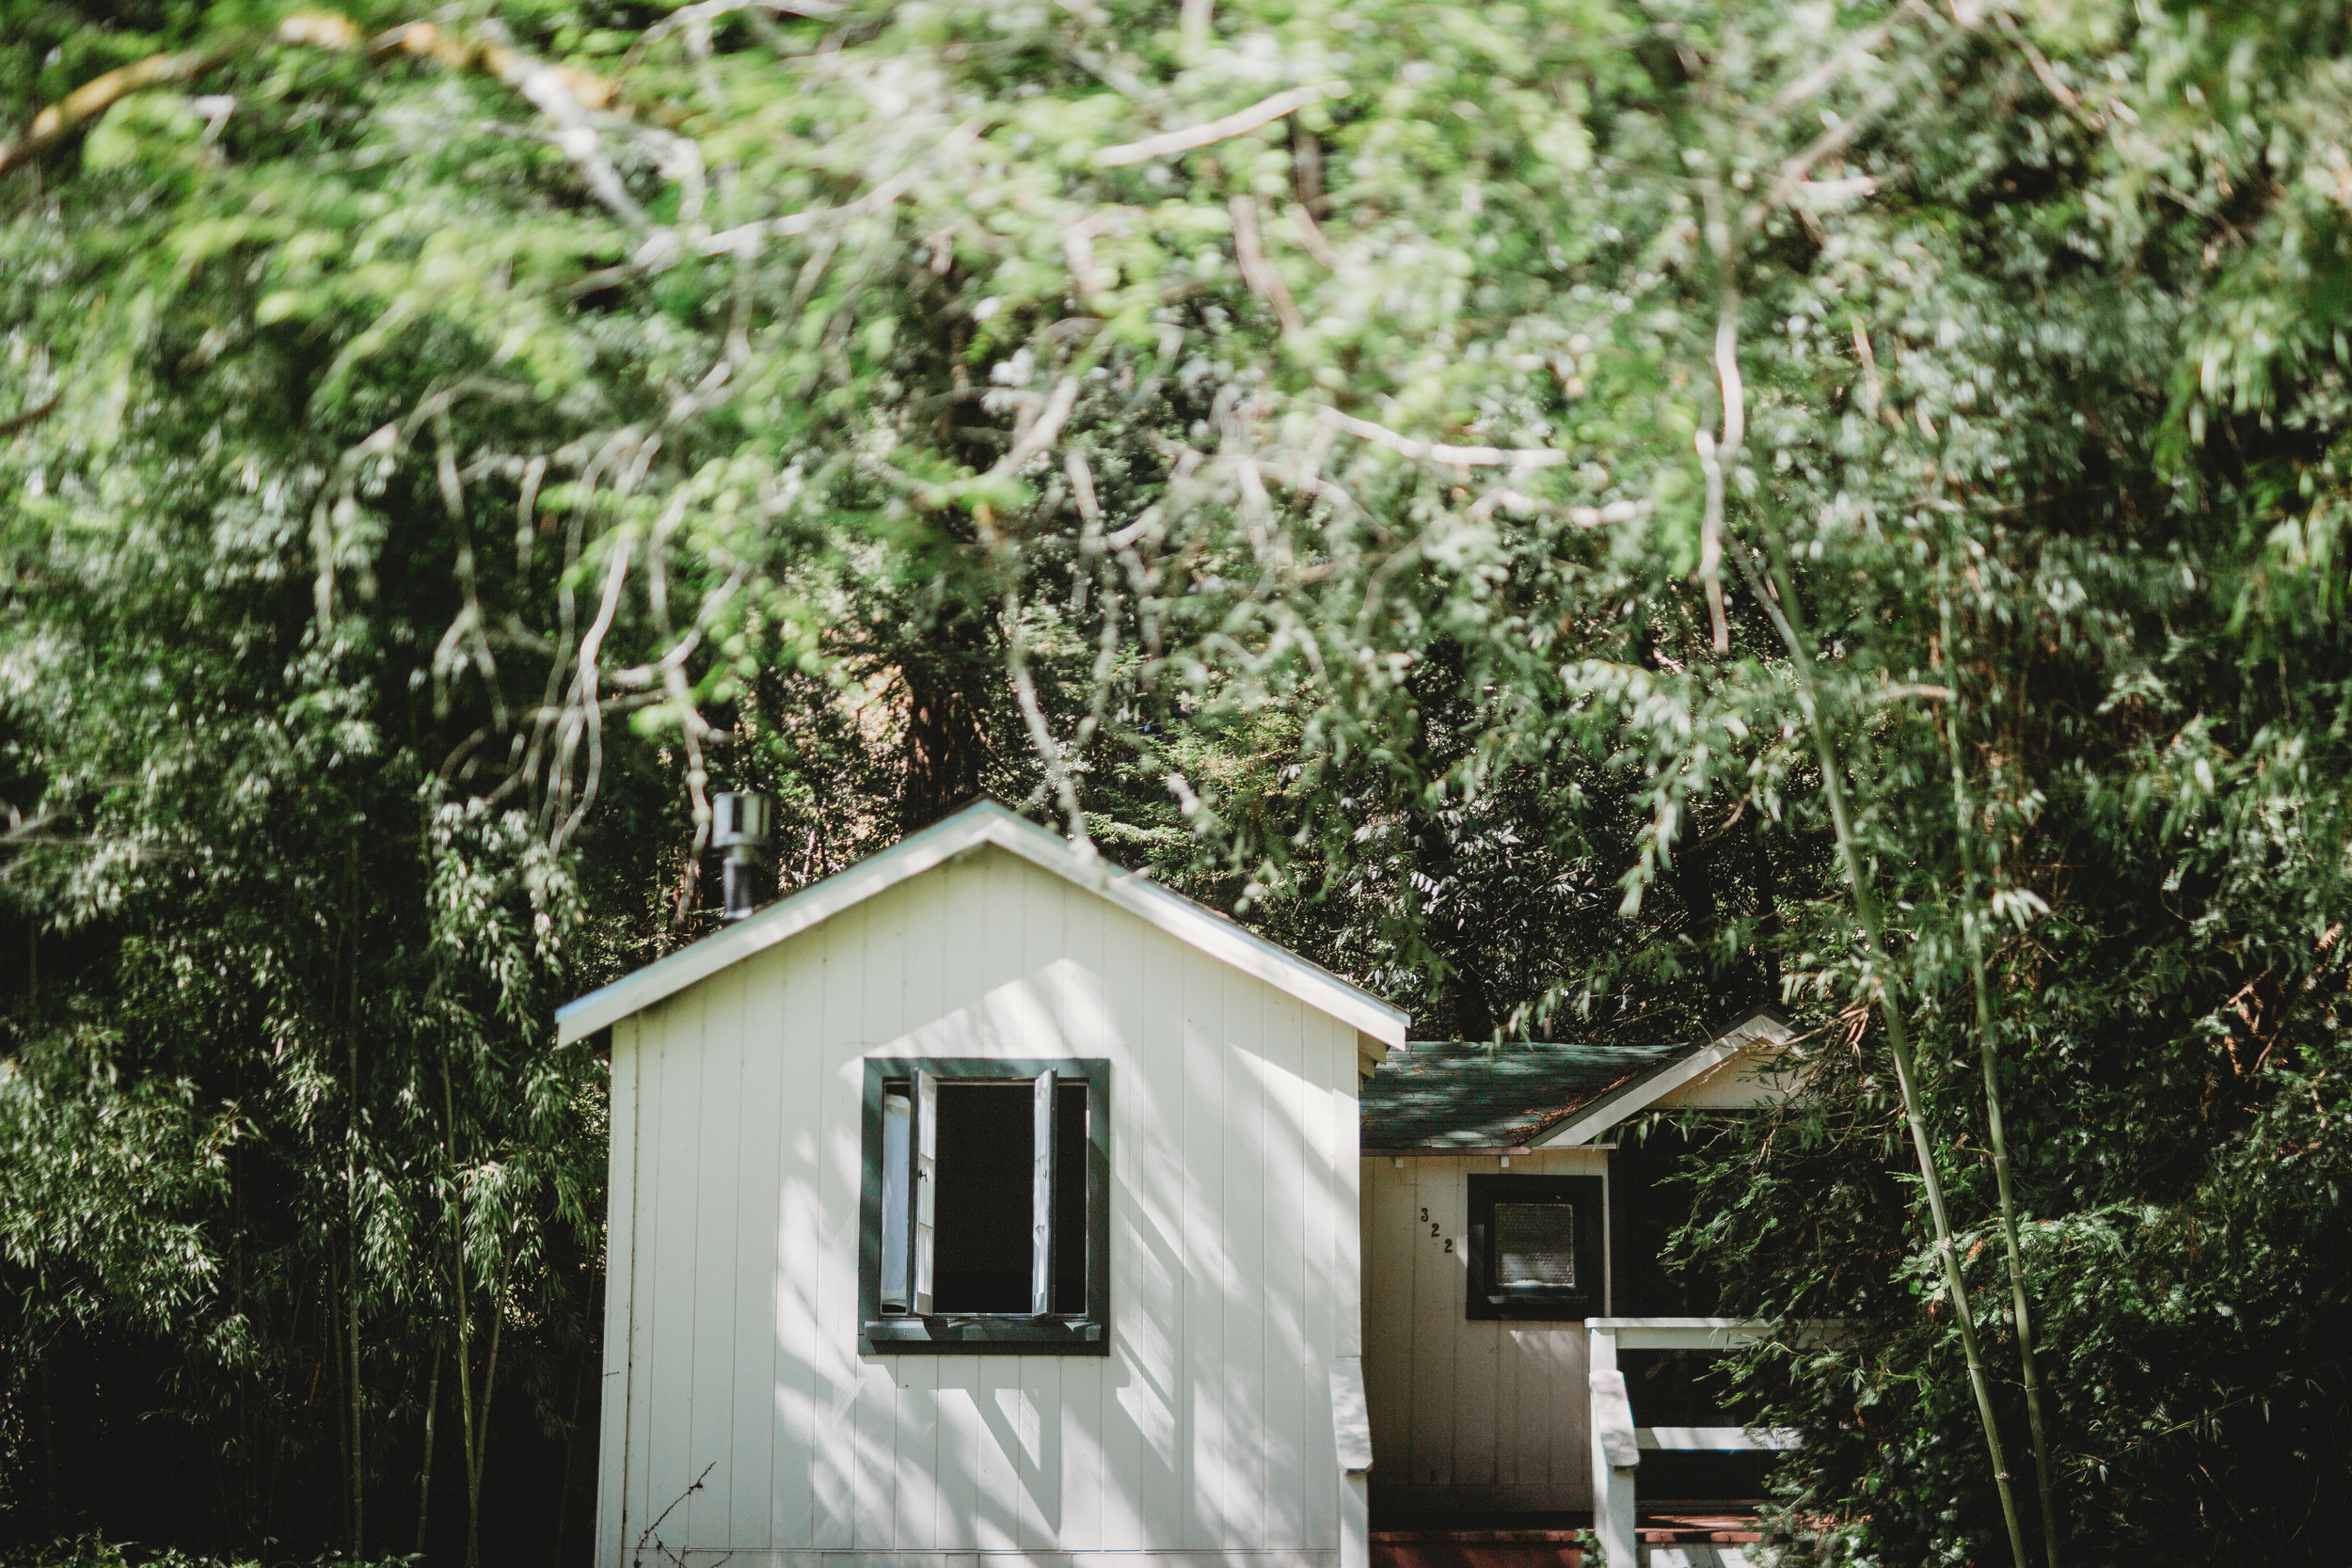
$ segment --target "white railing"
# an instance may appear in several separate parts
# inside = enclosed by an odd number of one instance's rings
[[[1797,1447],[1797,1434],[1789,1430],[1726,1427],[1636,1427],[1617,1354],[1620,1350],[1661,1349],[1726,1351],[1764,1336],[1771,1326],[1758,1322],[1716,1318],[1597,1318],[1584,1321],[1589,1333],[1590,1426],[1595,1526],[1606,1568],[1639,1568],[1634,1476],[1643,1451],[1774,1451]]]

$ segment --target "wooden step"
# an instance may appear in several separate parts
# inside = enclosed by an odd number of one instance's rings
[[[1583,1555],[1576,1544],[1583,1532],[1555,1529],[1375,1530],[1370,1534],[1370,1568],[1581,1568]]]
[[[1637,1523],[1637,1539],[1644,1544],[1720,1544],[1760,1543],[1763,1537],[1753,1516],[1727,1513],[1660,1514],[1644,1513]]]

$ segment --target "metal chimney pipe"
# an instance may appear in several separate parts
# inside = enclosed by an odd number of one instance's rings
[[[723,792],[713,798],[712,846],[727,851],[723,866],[723,917],[732,922],[753,914],[757,898],[756,880],[772,840],[772,800],[763,793]]]

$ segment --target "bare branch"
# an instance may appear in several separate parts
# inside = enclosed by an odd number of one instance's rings
[[[1335,82],[1317,87],[1287,89],[1218,119],[1172,131],[1139,141],[1097,150],[1092,160],[1100,167],[1122,166],[1208,146],[1248,133],[1326,98],[1344,96],[1347,84]]]
[[[1213,0],[1183,0],[1180,12],[1181,36],[1186,48],[1195,50],[1205,48],[1210,39],[1213,11]]]
[[[577,831],[594,801],[599,785],[602,757],[601,711],[596,696],[598,649],[614,618],[631,551],[631,544],[625,536],[612,550],[598,612],[581,640],[579,657],[577,717],[568,727],[572,731],[558,765],[565,795],[569,793],[568,755],[573,738],[584,728],[589,748],[588,770],[581,786],[579,802],[553,838],[552,847],[560,849]]]
[[[1875,419],[1879,413],[1882,395],[1882,380],[1875,359],[1869,336],[1857,314],[1852,321],[1852,337],[1864,372],[1863,405],[1866,418]]]
[[[885,210],[913,187],[934,158],[947,156],[969,145],[986,126],[986,117],[974,117],[945,136],[930,158],[920,158],[856,200],[836,207],[812,209],[772,219],[765,219],[711,234],[699,244],[700,254],[707,256],[753,251],[766,239],[796,236],[825,228],[841,226]]]
[[[1236,194],[1229,202],[1237,263],[1250,288],[1274,309],[1285,332],[1295,334],[1304,330],[1304,321],[1283,280],[1265,256],[1261,238],[1254,198]]]
[[[1564,506],[1506,487],[1490,490],[1470,507],[1470,515],[1482,519],[1490,516],[1497,508],[1526,515],[1546,514],[1560,515],[1575,527],[1587,530],[1637,519],[1650,515],[1654,504],[1648,500],[1616,500],[1602,506]]]
[[[1003,605],[1008,669],[1033,748],[1065,814],[1071,839],[1081,850],[1091,854],[1093,847],[1064,752],[1054,737],[1041,706],[1027,663],[1025,640],[1021,622],[1021,604],[1017,587],[1006,587]]]
[[[1104,719],[1111,692],[1110,677],[1120,644],[1119,594],[1115,589],[1105,588],[1101,613],[1101,630],[1096,659],[1092,670],[1089,710],[1074,736],[1069,751],[1082,758]]]
[[[632,228],[646,228],[649,217],[628,194],[616,169],[603,152],[599,135],[588,120],[589,112],[608,107],[618,94],[612,83],[569,67],[554,65],[499,43],[465,39],[451,29],[430,23],[413,23],[393,29],[370,42],[373,58],[398,52],[433,59],[455,69],[479,69],[518,92],[556,125],[553,142],[569,157],[596,198]]]
[[[13,804],[6,807],[7,827],[0,829],[0,847],[42,841],[42,832],[58,819],[54,808],[44,807],[28,820]]]
[[[1708,237],[1716,256],[1718,274],[1718,317],[1714,354],[1722,402],[1718,433],[1700,429],[1692,437],[1706,483],[1702,532],[1700,572],[1709,616],[1712,652],[1727,656],[1730,646],[1722,575],[1725,471],[1736,467],[1744,439],[1744,385],[1739,363],[1739,313],[1741,301],[1737,288],[1736,244],[1723,206],[1720,184],[1710,179],[1702,184]]]
[[[1114,206],[1097,212],[1065,229],[1063,238],[1065,260],[1072,276],[1074,293],[1081,305],[1101,314],[1099,299],[1103,288],[1097,279],[1097,263],[1091,239],[1108,224],[1126,214],[1127,208]]]
[[[487,640],[485,614],[480,601],[472,534],[464,501],[462,481],[456,467],[453,435],[445,408],[435,414],[436,467],[441,497],[456,534],[455,568],[462,597],[461,610],[450,627],[434,660],[433,673],[437,686],[441,681],[447,657],[461,638],[471,645],[475,666],[483,677],[491,701],[494,727],[506,728],[507,713],[495,658]]]
[[[532,555],[535,501],[548,465],[546,456],[536,456],[527,465],[521,477],[516,508],[516,541],[517,572],[528,573]]]
[[[707,28],[710,23],[725,15],[755,8],[801,17],[818,18],[837,15],[841,8],[832,0],[701,0],[671,13],[640,38],[629,53],[633,56],[681,28]]]
[[[341,527],[346,526],[357,506],[354,485],[356,471],[367,458],[397,451],[404,436],[399,423],[389,421],[344,452],[339,463],[335,484],[323,488],[313,507],[310,531],[316,573],[313,591],[315,614],[322,633],[332,629],[336,577],[335,550]],[[330,503],[329,492],[340,492]]]
[[[1425,443],[1401,435],[1377,424],[1325,407],[1319,417],[1333,427],[1383,446],[1411,459],[1458,467],[1505,466],[1517,468],[1536,468],[1565,465],[1570,454],[1554,449],[1507,449]]]
[[[1089,467],[1082,454],[1073,451],[1066,455],[1065,470],[1072,483],[1075,502],[1089,535],[1100,538],[1101,513],[1096,490]]]
[[[1331,246],[1315,219],[1303,203],[1294,202],[1286,208],[1286,215],[1302,246],[1319,263],[1329,270],[1337,271],[1341,264],[1340,257]]]
[[[364,42],[371,62],[406,55],[461,71],[480,71],[516,90],[557,125],[556,141],[573,159],[599,198],[636,227],[647,222],[603,155],[586,115],[611,107],[620,97],[615,83],[591,73],[546,62],[498,41],[467,36],[452,26],[421,22],[399,25]],[[286,18],[269,34],[204,50],[159,54],[101,75],[40,111],[24,135],[0,148],[0,174],[20,166],[90,124],[123,97],[152,87],[188,83],[226,64],[259,42],[347,52],[361,48],[364,37],[351,19],[330,12],[300,12]]]
[[[1053,447],[1073,406],[1082,384],[1075,375],[1065,375],[1058,381],[1045,407],[1029,429],[1017,439],[1005,456],[993,466],[989,478],[1015,474],[1033,458]]]
[[[1784,115],[1821,92],[1873,54],[1888,40],[1892,23],[1867,29],[1853,37],[1849,42],[1781,91],[1772,102],[1772,111],[1774,116]]]
[[[695,825],[694,848],[698,852],[707,841],[712,813],[707,798],[707,769],[702,743],[711,729],[695,705],[684,672],[684,662],[700,634],[699,626],[660,663],[665,694],[677,708],[688,763],[687,781]],[[666,552],[669,536],[683,519],[691,493],[681,487],[657,524],[647,555],[648,594],[659,633],[666,638],[670,631],[666,575]]]
[[[228,51],[216,49],[158,54],[100,75],[40,111],[22,137],[0,147],[0,175],[29,162],[41,152],[92,122],[123,97],[149,88],[189,82],[221,66],[230,56]]]
[[[2060,79],[2047,57],[2007,11],[2003,10],[1996,15],[1997,24],[2026,55],[2037,78],[2059,103],[2070,110],[2080,111],[2081,100]]]
[[[0,422],[0,437],[10,436],[44,420],[59,407],[61,399],[54,395],[45,402]]]

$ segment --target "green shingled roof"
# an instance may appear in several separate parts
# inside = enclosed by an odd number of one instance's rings
[[[1583,1108],[1694,1048],[1688,1044],[1643,1047],[1416,1041],[1389,1055],[1361,1091],[1361,1148],[1367,1150],[1524,1148]]]

